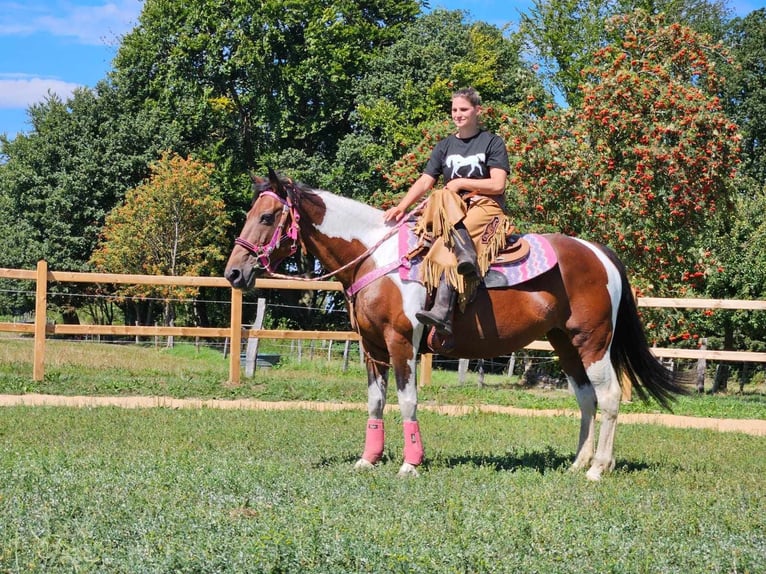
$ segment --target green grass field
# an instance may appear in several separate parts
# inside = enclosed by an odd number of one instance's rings
[[[618,430],[616,471],[596,485],[567,470],[576,441],[577,421],[561,417],[528,419],[498,415],[445,416],[425,412],[421,417],[428,462],[419,479],[402,480],[395,477],[401,458],[401,424],[395,415],[387,418],[388,441],[385,461],[372,472],[351,471],[363,443],[364,413],[269,412],[153,409],[138,411],[113,408],[84,409],[11,407],[2,410],[0,421],[0,572],[402,572],[689,573],[766,571],[766,456],[766,438],[626,424]]]
[[[235,399],[250,398],[265,400],[298,400],[366,403],[366,374],[358,359],[351,361],[345,373],[340,358],[335,356],[330,362],[322,352],[311,358],[305,352],[302,360],[284,354],[278,368],[257,369],[253,378],[245,379],[238,385],[227,384],[229,362],[218,350],[185,344],[170,349],[51,340],[47,343],[44,381],[32,381],[32,340],[0,339],[0,394],[41,393],[63,395],[133,395]],[[478,388],[476,374],[472,373],[465,384],[458,384],[457,372],[434,370],[431,385],[420,387],[419,394],[421,404],[493,404],[527,408],[577,409],[576,401],[568,389],[530,389],[520,384],[517,379],[499,375],[486,375],[484,387]],[[743,394],[692,395],[679,398],[673,409],[676,414],[705,417],[756,419],[766,419],[766,384],[748,385]],[[657,403],[636,401],[622,405],[621,412],[662,412]],[[389,394],[389,403],[397,403],[393,384]]]
[[[635,424],[617,426],[616,471],[595,484],[568,470],[576,446],[578,421],[569,417],[536,418],[486,414],[447,416],[424,411],[419,415],[427,459],[419,479],[396,479],[402,455],[402,423],[395,411],[386,415],[387,446],[383,462],[370,473],[351,470],[363,447],[366,412],[255,411],[37,407],[6,407],[0,410],[0,573],[45,572],[120,573],[147,572],[426,573],[766,573],[766,437]],[[49,341],[44,382],[31,381],[31,341],[0,340],[0,393],[119,395],[365,402],[365,376],[358,362],[343,373],[337,360],[285,361],[277,368],[256,371],[256,377],[234,387],[226,382],[228,364],[218,351],[190,346],[162,349]],[[435,372],[433,384],[421,389],[421,401],[433,404],[503,404],[529,408],[577,408],[567,389],[526,389],[504,376],[487,376],[485,388],[478,389],[474,378],[459,386],[454,372]],[[743,395],[687,396],[674,409],[680,414],[766,419],[762,389],[754,388]],[[624,405],[623,411],[657,411],[656,405],[637,402]]]

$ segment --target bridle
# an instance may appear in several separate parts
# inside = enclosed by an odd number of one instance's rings
[[[283,207],[280,220],[268,244],[262,245],[256,245],[241,237],[236,238],[234,242],[255,257],[261,267],[273,277],[278,278],[309,281],[320,281],[325,280],[357,264],[366,258],[388,239],[397,233],[399,229],[407,220],[399,220],[379,241],[352,260],[340,267],[317,278],[310,279],[293,277],[277,273],[273,270],[286,258],[293,255],[297,252],[299,240],[303,244],[300,234],[299,222],[300,218],[298,211],[290,199],[289,193],[285,199],[271,190],[265,190],[260,194],[275,198],[282,203]],[[388,265],[375,269],[353,283],[345,292],[350,299],[361,289],[401,265],[409,266],[409,260],[403,258],[394,260]],[[289,253],[275,262],[271,262],[271,253],[280,246],[285,239],[292,240]],[[288,230],[284,232],[288,216],[291,220]],[[427,200],[423,200],[414,211],[420,210]]]
[[[272,275],[275,268],[286,258],[295,254],[298,250],[299,234],[299,225],[300,215],[288,196],[284,198],[270,190],[265,190],[259,195],[266,195],[274,198],[281,202],[283,206],[280,219],[268,244],[262,245],[256,245],[240,236],[235,239],[234,243],[242,247],[257,259],[258,265]],[[271,254],[286,240],[292,241],[288,254],[275,262],[271,262]],[[290,225],[285,232],[288,216],[290,220]]]

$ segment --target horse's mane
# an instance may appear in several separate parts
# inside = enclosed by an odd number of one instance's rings
[[[279,178],[283,185],[291,187],[296,199],[299,203],[306,202],[316,203],[321,201],[326,205],[330,203],[332,208],[339,208],[345,213],[353,213],[356,217],[360,217],[369,223],[373,222],[378,226],[381,221],[381,210],[364,202],[322,189],[311,187],[311,186],[300,182],[296,182],[286,178]]]

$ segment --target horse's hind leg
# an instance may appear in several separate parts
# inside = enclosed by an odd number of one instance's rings
[[[559,358],[560,364],[567,377],[568,381],[574,392],[581,412],[581,417],[578,444],[575,459],[571,467],[573,471],[585,469],[590,465],[594,454],[595,436],[595,422],[597,403],[596,395],[581,360],[579,353],[565,334],[558,330],[549,332],[547,336]]]
[[[593,387],[589,381],[582,382],[568,376],[570,384],[573,388],[581,413],[581,418],[578,445],[575,459],[572,465],[571,469],[575,471],[585,469],[590,465],[593,458],[595,441],[595,420],[597,404],[596,395]]]
[[[608,358],[587,367],[585,378],[567,375],[572,386],[581,412],[581,423],[577,454],[571,470],[580,470],[590,467],[586,477],[591,480],[599,480],[603,472],[613,470],[615,462],[613,456],[614,437],[621,394],[621,390],[618,379]],[[597,407],[601,412],[601,423],[597,448],[594,455],[595,433],[595,420]]]
[[[613,470],[615,463],[613,451],[617,419],[622,393],[620,383],[608,353],[600,360],[590,365],[587,370],[588,375],[593,385],[601,414],[601,423],[597,449],[591,466],[586,475],[589,480],[599,480],[604,472]]]

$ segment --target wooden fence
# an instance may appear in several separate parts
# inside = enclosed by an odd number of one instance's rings
[[[252,337],[268,339],[359,341],[358,333],[351,331],[312,331],[245,329],[242,324],[242,291],[231,288],[226,279],[215,277],[182,277],[49,271],[47,262],[39,260],[36,271],[0,268],[0,278],[34,281],[36,285],[35,319],[32,324],[0,322],[0,331],[34,334],[33,380],[42,381],[44,373],[46,335],[177,336],[207,338],[229,338],[232,350],[229,367],[229,382],[240,383],[240,350],[243,340]],[[230,326],[225,328],[108,325],[81,325],[47,324],[47,300],[48,284],[52,282],[65,282],[107,284],[161,285],[223,288],[229,290],[231,299]],[[766,301],[691,299],[637,298],[638,307],[746,310],[766,310]],[[703,349],[687,349],[653,348],[654,355],[665,358],[766,363],[766,353],[739,351],[719,351]],[[272,279],[257,279],[256,287],[260,289],[342,290],[340,282]],[[431,355],[424,355],[421,360],[420,382],[427,385],[431,376]],[[547,341],[535,341],[525,348],[532,350],[553,351]]]

